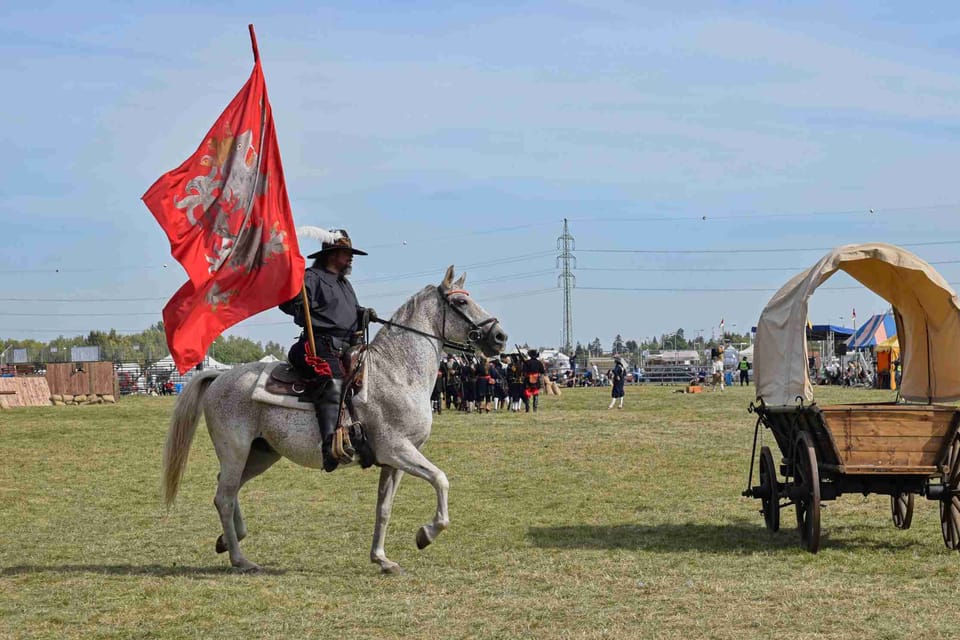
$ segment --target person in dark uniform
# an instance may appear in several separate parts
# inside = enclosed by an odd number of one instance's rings
[[[529,358],[523,363],[522,368],[524,387],[523,398],[524,400],[525,412],[530,412],[530,400],[532,397],[532,403],[533,411],[537,413],[538,407],[538,402],[542,378],[546,372],[544,365],[538,358],[539,354],[537,350],[533,349],[528,351]]]
[[[314,403],[320,431],[324,471],[331,472],[339,465],[332,453],[332,443],[338,420],[345,372],[341,363],[341,356],[348,347],[362,341],[367,322],[377,318],[374,311],[359,306],[354,290],[347,278],[351,271],[353,255],[368,255],[353,247],[346,230],[321,231],[322,250],[306,256],[315,262],[306,269],[304,283],[309,304],[309,316],[313,331],[316,353],[309,354],[309,341],[305,330],[289,351],[288,360],[295,369],[313,381],[311,399]],[[281,310],[293,316],[296,324],[301,327],[307,326],[302,296],[298,296],[280,305]]]
[[[519,412],[521,400],[523,396],[523,387],[522,364],[520,354],[510,354],[510,363],[507,368],[506,374],[508,386],[511,411]]]
[[[476,404],[478,413],[486,412],[489,413],[492,394],[492,380],[490,374],[490,366],[485,358],[478,361],[476,365]]]
[[[491,366],[491,378],[493,379],[494,391],[494,410],[497,411],[506,406],[507,390],[506,372],[500,359],[496,359]]]
[[[619,397],[619,408],[623,409],[624,391],[626,372],[625,368],[620,357],[615,357],[615,365],[611,371],[612,391],[612,398],[608,409],[612,409]]]
[[[459,409],[460,401],[459,374],[459,364],[452,355],[448,355],[443,369],[445,404],[448,410],[453,406]]]
[[[438,369],[435,384],[431,396],[432,411],[439,415],[442,411],[442,396],[444,385],[444,378],[443,380],[445,366],[442,362]]]
[[[468,357],[461,365],[460,369],[461,391],[461,405],[460,410],[468,413],[473,411],[474,405],[476,398],[476,374],[474,366]]]

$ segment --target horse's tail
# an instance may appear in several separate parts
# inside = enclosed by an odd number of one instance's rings
[[[164,502],[168,506],[173,502],[177,494],[200,415],[202,397],[208,386],[222,371],[209,369],[196,374],[180,394],[175,404],[163,455],[162,483]]]

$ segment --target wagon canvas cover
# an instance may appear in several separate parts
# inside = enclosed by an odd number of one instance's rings
[[[809,402],[814,399],[807,369],[807,346],[805,332],[807,324],[808,299],[819,286],[838,270],[844,271],[892,305],[896,316],[902,364],[901,396],[911,401],[942,402],[960,399],[960,301],[951,286],[926,262],[904,249],[889,244],[870,243],[841,246],[831,251],[810,268],[794,277],[775,294],[764,309],[758,322],[754,366],[758,395],[769,405],[792,405],[798,396]]]

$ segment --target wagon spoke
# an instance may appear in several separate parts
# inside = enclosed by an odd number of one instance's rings
[[[794,464],[794,487],[799,490],[796,502],[796,514],[798,527],[803,545],[810,553],[815,553],[819,550],[820,540],[820,488],[819,471],[816,454],[810,435],[802,431],[796,441]]]
[[[891,506],[893,521],[896,528],[903,530],[910,529],[914,507],[914,495],[911,493],[899,493],[891,497]]]
[[[941,525],[944,542],[947,548],[953,550],[960,550],[960,497],[956,496],[952,496],[940,502],[941,520]]]
[[[948,467],[946,471],[949,475],[949,487],[952,491],[956,491],[960,486],[960,460],[960,437],[955,435],[951,444],[948,459]]]
[[[771,450],[765,446],[761,450],[759,471],[761,490],[765,492],[761,497],[761,509],[767,529],[774,533],[779,530],[779,520],[780,510],[778,485]]]

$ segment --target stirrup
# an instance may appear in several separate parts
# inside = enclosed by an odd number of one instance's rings
[[[333,455],[341,465],[346,465],[353,462],[353,457],[356,453],[346,428],[342,426],[338,426],[334,434],[331,451]]]

